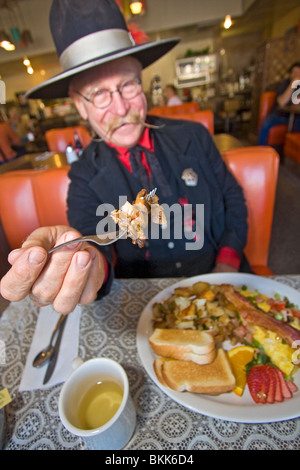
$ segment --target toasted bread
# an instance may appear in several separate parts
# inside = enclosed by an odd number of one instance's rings
[[[195,393],[211,395],[218,395],[223,393],[230,392],[235,388],[235,378],[231,370],[229,362],[226,353],[223,349],[219,349],[213,362],[205,365],[201,365],[191,362],[173,359],[159,358],[155,359],[154,364],[154,369],[159,381],[164,385],[176,391],[182,392],[186,391]]]
[[[215,357],[215,346],[213,337],[208,333],[203,331],[191,330],[167,329],[161,329],[157,328],[150,337],[149,340],[151,346],[154,353],[160,356],[176,359],[195,362],[199,364],[206,364],[212,362]]]
[[[159,381],[162,385],[167,386],[167,384],[163,376],[162,369],[163,371],[163,365],[165,361],[171,360],[173,359],[162,358],[164,357],[159,357],[157,358],[156,358],[153,365],[155,373]]]

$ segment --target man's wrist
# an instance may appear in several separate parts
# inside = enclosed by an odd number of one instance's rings
[[[231,266],[237,270],[239,269],[240,265],[240,258],[236,251],[233,248],[229,247],[222,247],[220,250],[218,255],[216,259],[216,265],[218,264],[222,264]]]

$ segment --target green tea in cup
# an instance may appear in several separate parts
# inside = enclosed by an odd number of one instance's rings
[[[100,381],[95,384],[85,393],[80,402],[78,408],[78,416],[81,429],[94,429],[104,425],[106,423],[113,417],[121,405],[123,397],[123,390],[116,382],[105,380],[107,381]]]
[[[128,378],[122,366],[112,359],[106,358],[94,358],[84,362],[77,357],[74,363],[74,370],[64,384],[61,390],[59,400],[59,414],[64,427],[73,434],[82,438],[89,450],[118,450],[123,449],[130,439],[134,431],[136,423],[136,414],[133,401],[130,395]]]

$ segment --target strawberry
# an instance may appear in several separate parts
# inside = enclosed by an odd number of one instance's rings
[[[286,381],[287,384],[292,394],[293,393],[294,393],[298,391],[298,387],[293,383],[295,382],[290,381]]]
[[[282,392],[281,383],[279,376],[277,373],[276,369],[274,367],[274,376],[276,384],[275,391],[275,401],[278,402],[282,402],[283,400],[283,396]]]
[[[251,369],[247,377],[247,382],[251,396],[256,403],[266,403],[269,386],[269,379],[265,369],[264,365],[254,365]]]
[[[280,381],[281,386],[282,394],[284,398],[290,398],[292,397],[292,393],[289,388],[286,381],[285,380],[283,372],[277,368],[275,369]]]
[[[273,404],[275,400],[276,388],[276,373],[273,367],[266,365],[265,367],[265,371],[268,377],[269,381],[269,386],[267,396],[267,403]]]
[[[267,403],[272,404],[275,402],[281,402],[285,399],[292,398],[293,394],[298,390],[297,386],[291,381],[286,381],[283,372],[279,369],[268,364],[262,365],[256,365],[252,367],[247,377],[247,382],[251,396],[255,402],[264,404]]]

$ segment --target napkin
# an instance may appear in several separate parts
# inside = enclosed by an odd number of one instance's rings
[[[81,312],[81,307],[77,306],[74,311],[69,314],[66,322],[55,368],[51,377],[47,384],[43,385],[44,377],[48,366],[48,362],[39,368],[33,368],[32,363],[36,355],[49,344],[50,338],[53,330],[59,318],[60,314],[54,311],[51,306],[41,307],[39,312],[36,327],[30,349],[28,354],[21,381],[19,391],[25,391],[41,389],[45,389],[65,381],[72,371],[72,362],[78,356],[79,336],[79,328]]]

